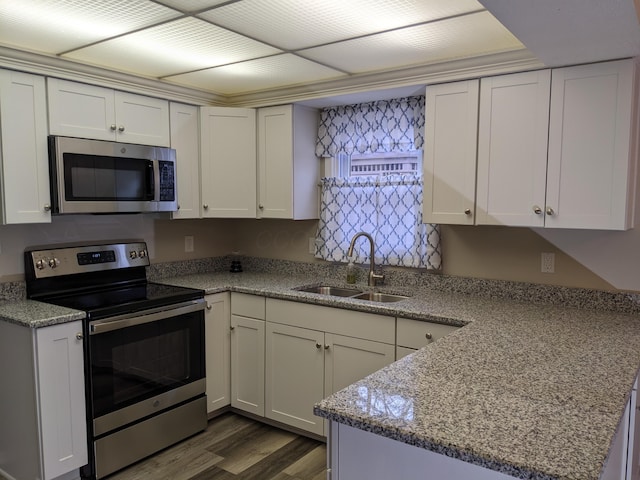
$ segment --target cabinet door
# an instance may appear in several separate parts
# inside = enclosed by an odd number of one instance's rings
[[[325,380],[324,397],[344,388],[391,363],[395,360],[395,346],[383,343],[326,333],[325,338]]]
[[[231,314],[231,384],[232,388],[231,405],[236,408],[261,416],[265,414],[265,325],[264,321]]]
[[[550,69],[481,79],[480,92],[476,224],[523,226],[544,226],[544,218],[550,90],[551,74]]]
[[[51,221],[47,136],[46,99],[44,77],[10,71],[2,70],[0,74],[0,160],[3,197],[2,202],[2,223],[46,223]]]
[[[201,108],[201,186],[203,209],[203,217],[256,218],[256,129],[255,110],[222,107]]]
[[[172,219],[200,218],[200,164],[199,141],[199,108],[195,106],[176,103],[170,103],[170,110],[171,147],[176,150],[178,211],[172,213]]]
[[[293,218],[293,128],[292,105],[260,108],[257,113],[257,131],[258,137],[257,148],[259,198],[258,203],[258,216],[264,218]]]
[[[104,140],[115,140],[117,128],[115,114],[114,91],[110,89],[52,78],[48,78],[49,126],[49,134]]]
[[[52,479],[87,464],[87,447],[83,360],[83,339],[77,335],[82,333],[82,323],[78,321],[39,329],[36,330],[37,360],[37,374],[41,432],[42,452],[45,479]]]
[[[312,406],[323,398],[324,358],[324,336],[323,332],[278,324],[268,323],[266,337],[266,417],[319,435],[324,434],[324,423],[322,418],[314,415]]]
[[[635,114],[637,106],[636,81],[636,69],[633,59],[613,62],[555,69],[552,73],[547,189],[547,205],[549,213],[546,218],[545,227],[560,228],[624,229],[632,227],[634,172],[636,157],[635,142],[638,128]]]
[[[125,92],[115,91],[115,107],[117,126],[117,140],[121,142],[170,147],[169,118],[169,104],[166,100],[138,95]]]
[[[425,223],[464,224],[470,225],[474,224],[478,111],[478,79],[460,82],[429,86],[426,90],[426,126],[424,160],[423,164],[424,176],[423,219]]]
[[[230,348],[230,307],[229,292],[206,296],[205,326],[206,378],[207,412],[209,413],[230,404],[231,393]]]

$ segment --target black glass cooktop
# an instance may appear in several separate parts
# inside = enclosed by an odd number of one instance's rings
[[[190,288],[166,285],[150,282],[123,287],[98,289],[90,292],[76,293],[51,297],[41,300],[45,302],[87,312],[87,319],[95,319],[136,312],[152,308],[161,307],[187,301],[199,299],[204,297],[204,291]]]

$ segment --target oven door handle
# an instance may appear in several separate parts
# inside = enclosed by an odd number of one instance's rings
[[[91,322],[89,326],[90,335],[94,335],[160,320],[185,314],[196,312],[205,309],[205,304],[204,300],[198,300],[193,302],[186,302],[169,307],[162,307],[129,314],[121,315],[102,320]]]

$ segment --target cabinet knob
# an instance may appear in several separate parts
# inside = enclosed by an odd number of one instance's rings
[[[121,124],[118,128],[119,133],[120,132],[124,132],[125,131],[125,127],[122,125]]]
[[[212,305],[208,303],[206,305],[206,309],[209,310],[211,310],[212,309]]]
[[[230,326],[230,330],[232,331],[235,330],[235,326]]]
[[[469,209],[465,209],[464,212],[465,215],[470,216],[471,214],[471,210]]]
[[[555,213],[552,207],[547,206],[546,209],[546,214],[550,216],[553,216]]]
[[[45,212],[47,212],[51,211],[51,205],[49,204],[45,204],[43,208]]]
[[[258,207],[261,211],[262,210],[264,209],[264,205],[260,204],[259,203]]]
[[[329,350],[330,349],[330,345],[326,344],[324,347],[325,350]]]
[[[542,209],[537,205],[534,205],[533,208],[533,212],[538,215],[540,215],[542,213]]]
[[[317,349],[321,349],[322,347],[323,346],[319,343],[316,343],[316,347]]]
[[[118,127],[114,124],[113,123],[110,127],[111,131],[115,131],[117,128]]]
[[[206,211],[209,207],[208,204],[204,204],[203,207]]]
[[[433,337],[431,333],[428,332],[425,334],[425,338],[428,340],[432,340]]]
[[[179,209],[181,208],[179,204],[177,206],[177,210],[181,210]]]
[[[82,333],[81,332],[77,332],[75,336],[77,340],[82,340],[84,338]]]

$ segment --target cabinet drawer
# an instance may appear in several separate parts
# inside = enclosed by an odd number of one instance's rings
[[[402,318],[397,318],[397,345],[400,346],[418,349],[436,341],[461,327],[434,323],[417,320]]]
[[[268,298],[267,303],[267,321],[337,334],[385,343],[393,344],[395,339],[395,318],[381,315],[342,309],[274,299]]]
[[[231,314],[258,319],[265,320],[265,297],[254,295],[232,292],[231,299]]]

